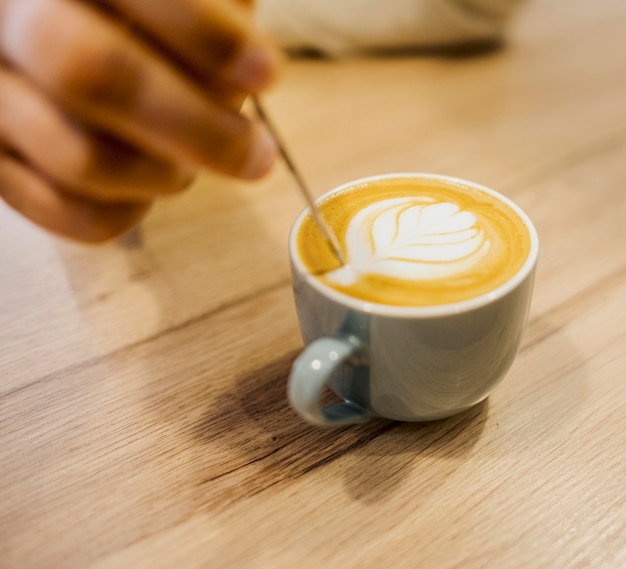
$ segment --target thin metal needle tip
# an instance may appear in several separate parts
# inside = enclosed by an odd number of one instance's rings
[[[291,157],[287,151],[286,147],[273,124],[264,109],[258,97],[254,96],[253,101],[256,113],[266,126],[276,142],[281,156],[290,171],[307,203],[314,221],[320,230],[325,240],[341,265],[346,265],[342,252],[338,239],[321,214],[312,197],[307,185]]]

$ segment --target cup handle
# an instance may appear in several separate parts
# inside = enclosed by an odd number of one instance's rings
[[[334,371],[338,369],[342,364],[350,364],[350,360],[363,348],[357,340],[353,338],[324,337],[316,340],[307,346],[294,362],[289,379],[288,395],[291,404],[304,419],[313,424],[330,426],[363,423],[370,419],[371,415],[369,411],[361,406],[351,401],[346,401],[327,407],[322,407],[320,401],[322,390],[328,383]]]

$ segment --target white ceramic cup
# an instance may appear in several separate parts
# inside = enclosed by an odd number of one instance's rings
[[[505,283],[486,294],[458,303],[423,307],[403,307],[367,302],[332,289],[310,274],[299,257],[296,237],[307,211],[302,212],[292,227],[289,243],[294,295],[301,333],[306,347],[294,363],[289,380],[288,394],[291,404],[304,419],[314,424],[335,425],[363,422],[375,416],[404,421],[424,421],[444,418],[470,408],[486,398],[509,370],[517,353],[529,311],[538,252],[538,237],[532,222],[517,205],[494,191],[474,183],[445,176],[429,174],[391,174],[353,181],[332,190],[317,200],[322,201],[330,195],[367,182],[395,177],[438,180],[470,186],[493,195],[513,209],[525,223],[530,235],[530,251],[521,269]],[[344,402],[323,408],[320,399],[325,386],[331,388]]]

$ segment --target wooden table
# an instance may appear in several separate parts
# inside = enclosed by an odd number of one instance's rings
[[[521,352],[511,372],[486,403],[463,415],[431,424],[402,424],[376,420],[362,426],[327,431],[305,425],[287,405],[286,376],[301,345],[291,296],[286,244],[289,226],[303,205],[284,167],[256,186],[205,175],[188,194],[159,205],[140,230],[115,243],[92,250],[54,240],[0,205],[0,567],[5,568],[424,568],[625,568],[626,564],[626,4],[621,0],[545,0],[528,3],[513,27],[507,49],[480,57],[460,59],[419,57],[293,62],[267,102],[316,194],[355,177],[394,171],[430,171],[465,177],[493,187],[517,201],[536,222],[542,244],[535,297]]]

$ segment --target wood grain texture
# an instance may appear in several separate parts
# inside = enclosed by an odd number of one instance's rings
[[[290,365],[301,347],[291,296],[286,241],[290,224],[303,206],[283,167],[260,184],[245,185],[206,174],[188,194],[159,205],[139,231],[103,248],[84,248],[52,239],[0,205],[0,568],[8,568],[364,568],[616,568],[626,566],[626,70],[626,6],[622,0],[545,0],[530,2],[519,14],[506,49],[470,60],[407,56],[337,61],[293,61],[267,104],[316,194],[348,180],[391,171],[431,171],[468,178],[497,189],[519,203],[537,224],[542,246],[533,307],[522,349],[509,375],[485,404],[462,415],[430,424],[400,424],[379,420],[357,427],[326,431],[305,425],[288,407],[284,390]]]

